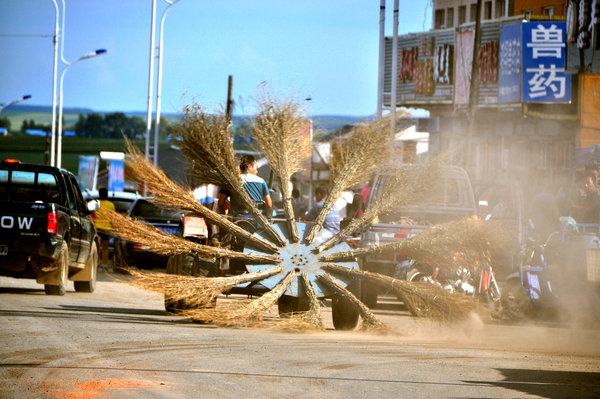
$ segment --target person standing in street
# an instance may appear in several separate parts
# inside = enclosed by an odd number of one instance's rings
[[[328,189],[324,186],[318,186],[315,190],[316,203],[307,213],[305,219],[309,221],[314,221],[320,212],[324,205],[326,199],[328,195]],[[339,211],[338,207],[334,204],[330,211],[325,218],[323,225],[326,229],[335,234],[339,233],[340,229],[340,220]]]
[[[250,197],[259,208],[267,215],[273,205],[269,189],[264,179],[258,176],[258,166],[254,155],[246,154],[241,157],[240,164],[240,176],[244,187]],[[218,206],[220,213],[227,213],[235,217],[239,216],[244,217],[250,213],[242,204],[235,194],[227,190],[222,190],[219,194]],[[225,212],[228,195],[230,198],[230,210]]]
[[[106,218],[101,217],[100,215],[96,214],[94,219],[94,223],[100,240],[101,248],[101,266],[106,269],[108,269],[109,245],[112,228],[110,221]],[[99,189],[99,197],[100,207],[108,210],[115,211],[115,206],[108,198],[108,192],[107,188],[103,187]]]

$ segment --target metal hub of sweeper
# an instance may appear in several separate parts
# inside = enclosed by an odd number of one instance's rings
[[[330,288],[318,282],[317,276],[324,273],[322,267],[326,264],[319,260],[323,255],[350,250],[350,246],[344,242],[340,242],[329,249],[318,254],[314,252],[314,248],[332,236],[332,233],[324,228],[320,231],[313,243],[306,246],[302,238],[299,243],[290,243],[287,224],[284,222],[273,224],[274,229],[289,242],[285,247],[280,248],[279,256],[282,260],[283,271],[266,279],[260,281],[260,285],[272,290],[289,272],[296,271],[299,277],[293,280],[283,294],[296,297],[305,297],[305,291],[301,281],[300,273],[305,273],[317,297],[329,296],[333,293]],[[248,272],[255,272],[273,267],[271,265],[247,265]],[[308,224],[297,222],[297,227],[300,237],[304,237]],[[358,269],[358,264],[353,261],[350,262],[336,262],[336,264],[352,269]],[[333,275],[334,280],[339,284],[346,287],[350,280],[340,276]],[[251,254],[266,254],[253,248],[246,248],[243,252]],[[262,238],[267,238],[262,234],[254,233]]]

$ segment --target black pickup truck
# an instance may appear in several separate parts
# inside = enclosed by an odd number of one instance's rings
[[[25,164],[15,160],[5,160],[0,163],[0,275],[18,278],[35,278],[37,282],[44,285],[46,294],[53,295],[64,295],[66,291],[67,279],[74,281],[75,290],[79,292],[93,292],[96,282],[98,255],[98,239],[91,215],[100,206],[97,201],[85,202],[74,175],[65,170],[43,165]]]

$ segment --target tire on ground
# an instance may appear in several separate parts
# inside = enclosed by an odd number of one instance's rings
[[[340,330],[352,330],[357,326],[359,318],[359,310],[345,297],[337,294],[332,297],[332,319],[335,329]],[[358,297],[361,289],[361,285],[359,280],[354,280],[345,288]]]
[[[76,292],[83,292],[90,293],[94,292],[96,284],[97,273],[98,259],[98,253],[97,246],[95,242],[93,242],[91,248],[89,256],[86,264],[86,268],[90,268],[91,272],[91,279],[88,281],[74,281],[74,287]]]
[[[44,287],[45,293],[48,295],[58,295],[63,296],[66,292],[66,287],[68,278],[69,262],[69,251],[68,244],[64,241],[61,247],[59,256],[56,262],[59,269],[60,280],[58,285],[45,284]]]
[[[378,291],[376,286],[364,280],[361,285],[361,301],[368,307],[373,309],[377,307],[378,295]]]

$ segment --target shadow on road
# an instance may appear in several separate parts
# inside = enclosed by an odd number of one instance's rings
[[[62,309],[70,311],[81,312],[104,313],[120,314],[141,315],[149,315],[164,316],[169,314],[164,310],[150,309],[128,308],[102,307],[83,306],[65,305],[59,305]]]
[[[40,288],[29,288],[7,287],[0,287],[0,294],[36,294],[45,295],[45,292],[43,286]]]
[[[549,371],[545,370],[513,369],[496,369],[504,375],[504,380],[500,381],[464,381],[476,384],[488,384],[506,389],[510,389],[538,397],[542,397],[550,399],[593,398],[600,398],[600,372]]]

